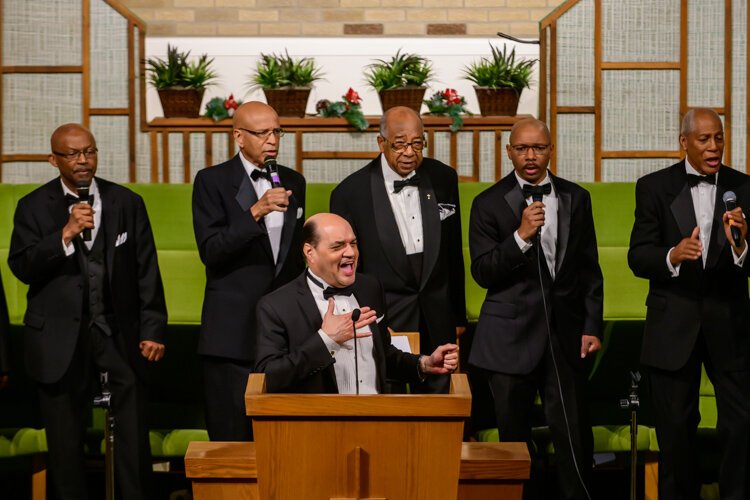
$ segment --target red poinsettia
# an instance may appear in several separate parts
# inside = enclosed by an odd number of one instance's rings
[[[352,89],[354,88],[349,88],[347,93],[345,94],[344,99],[351,104],[355,105],[360,104],[360,97],[357,92]]]
[[[462,99],[455,89],[448,88],[442,92],[442,96],[445,100],[447,104],[462,104]]]
[[[238,108],[238,104],[233,95],[234,94],[230,94],[230,95],[224,102],[223,104],[226,110],[235,110]]]

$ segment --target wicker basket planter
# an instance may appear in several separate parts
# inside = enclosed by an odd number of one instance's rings
[[[481,116],[516,116],[520,95],[513,88],[498,88],[478,87],[474,86],[479,105]]]
[[[426,87],[405,87],[379,91],[379,95],[383,112],[395,106],[405,106],[410,108],[419,114],[425,94]]]
[[[304,117],[311,88],[306,87],[296,88],[263,89],[268,105],[272,107],[276,111],[279,116],[288,117]]]
[[[159,96],[163,109],[164,117],[169,118],[179,117],[194,118],[200,116],[201,105],[204,92],[204,89],[199,90],[193,89],[163,89],[158,91]]]

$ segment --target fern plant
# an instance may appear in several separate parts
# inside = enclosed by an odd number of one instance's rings
[[[434,74],[431,62],[424,57],[415,54],[403,53],[399,50],[390,60],[377,59],[374,63],[368,65],[365,74],[365,81],[378,92],[395,88],[410,87],[421,87],[433,79]]]
[[[465,79],[472,81],[477,87],[498,88],[513,88],[519,95],[524,88],[529,88],[536,59],[516,59],[515,47],[509,54],[505,45],[502,50],[491,45],[491,58],[482,58],[477,62],[472,63],[464,68]]]
[[[316,64],[313,58],[292,58],[286,50],[285,54],[262,54],[256,66],[255,72],[250,79],[251,88],[274,89],[288,87],[310,87],[313,82],[321,79],[323,75],[320,68]]]
[[[198,59],[192,62],[188,61],[190,51],[180,52],[177,47],[168,45],[166,60],[159,58],[150,58],[146,60],[148,76],[148,81],[158,90],[173,88],[184,88],[200,90],[214,84],[218,74],[212,69],[213,59],[209,59],[206,54],[201,55]]]

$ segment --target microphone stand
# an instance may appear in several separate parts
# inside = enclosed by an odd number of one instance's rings
[[[356,322],[359,318],[361,314],[360,309],[354,309],[352,312],[352,320],[354,348],[355,360],[355,382],[356,394],[359,395],[360,394],[359,385],[358,359],[357,339]]]
[[[630,410],[630,431],[631,435],[630,454],[630,499],[635,500],[636,496],[637,476],[636,477],[637,457],[637,412],[640,406],[639,391],[639,383],[641,379],[641,375],[638,371],[630,372],[631,382],[628,398],[620,400],[619,404],[621,409]]]

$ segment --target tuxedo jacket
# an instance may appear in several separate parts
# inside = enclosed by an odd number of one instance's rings
[[[268,392],[314,393],[339,393],[333,364],[335,360],[318,334],[322,324],[322,318],[308,285],[306,276],[304,272],[292,282],[265,296],[258,305],[258,354],[256,371],[265,373]],[[354,286],[354,296],[361,307],[369,306],[383,316],[379,322],[370,325],[373,335],[373,358],[376,364],[377,385],[380,392],[389,392],[387,378],[409,382],[418,380],[418,364],[419,356],[403,352],[392,345],[387,327],[388,318],[383,300],[382,290],[377,280],[369,276],[357,274]]]
[[[430,352],[440,345],[456,340],[455,326],[466,325],[465,291],[460,209],[456,171],[435,159],[425,158],[417,170],[420,177],[419,191],[423,231],[423,263],[420,283],[416,280],[401,239],[396,221],[384,183],[380,156],[363,168],[350,175],[335,188],[331,196],[331,211],[345,217],[352,226],[357,237],[360,254],[359,271],[377,278],[383,286],[390,317],[390,326],[397,331],[418,331],[421,313],[427,327]]]
[[[668,251],[690,235],[697,225],[684,160],[672,166],[645,176],[637,181],[635,220],[631,235],[628,262],[635,275],[649,280],[649,291],[646,302],[647,314],[641,357],[644,364],[667,370],[677,370],[685,364],[694,348],[699,332],[703,333],[709,354],[717,369],[746,369],[748,361],[750,310],[747,278],[750,273],[750,256],[746,257],[742,268],[734,264],[733,251],[725,236],[722,219],[725,208],[722,197],[725,192],[733,191],[745,214],[750,210],[750,177],[722,164],[718,173],[712,230],[705,267],[702,260],[682,262],[678,277],[672,277],[666,262]]]
[[[0,374],[7,373],[10,369],[10,346],[9,344],[10,328],[8,312],[2,281],[0,279]]]
[[[590,197],[587,191],[575,184],[550,174],[558,201],[557,223],[558,227],[554,281],[550,276],[544,256],[537,253],[537,242],[525,253],[520,250],[513,233],[520,227],[522,210],[527,206],[516,176],[512,173],[475,197],[472,205],[469,232],[472,275],[478,284],[488,290],[482,306],[469,362],[484,369],[510,374],[528,374],[538,365],[548,346],[548,336],[543,298],[546,297],[552,335],[556,335],[563,352],[571,366],[580,366],[581,334],[601,336],[603,308],[603,281],[599,263]]]
[[[68,204],[58,177],[21,198],[16,208],[8,261],[10,268],[18,279],[29,285],[27,309],[24,318],[24,352],[26,365],[31,377],[42,383],[53,383],[59,380],[70,365],[81,329],[84,281],[76,254],[66,256],[62,242],[62,230],[69,218]],[[97,186],[103,202],[101,224],[96,238],[104,238],[107,274],[114,317],[111,321],[118,332],[118,347],[124,351],[134,369],[142,374],[146,363],[139,350],[139,341],[150,340],[163,343],[167,319],[164,294],[150,222],[142,198],[126,188],[97,177]]]
[[[305,180],[299,173],[282,166],[277,167],[282,185],[293,192],[284,219],[278,260],[275,264],[268,235],[262,222],[256,222],[248,209],[259,199],[238,155],[224,163],[199,171],[195,179],[193,193],[193,226],[200,257],[205,266],[206,280],[198,353],[248,362],[255,361],[255,345],[256,305],[263,295],[296,277],[304,268],[301,246],[301,230],[304,222]]]

